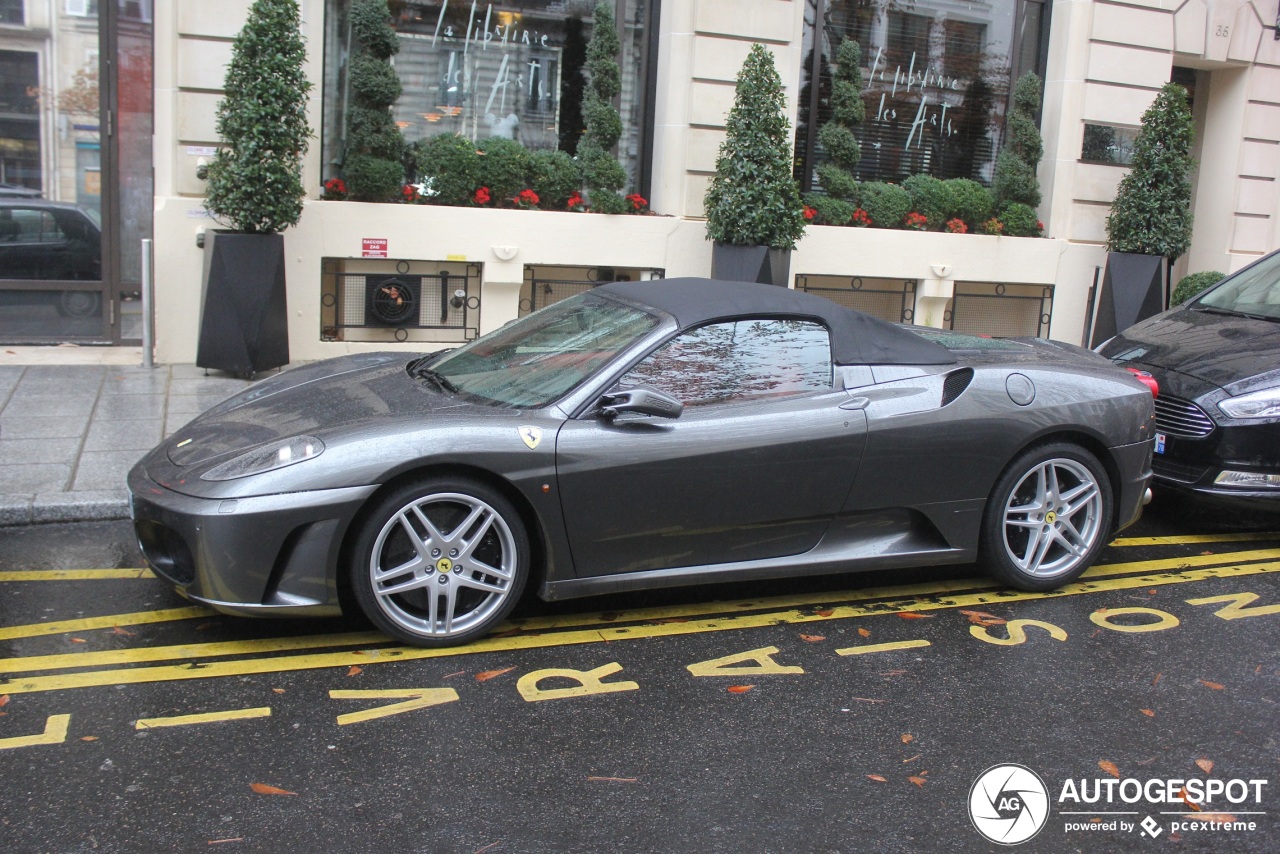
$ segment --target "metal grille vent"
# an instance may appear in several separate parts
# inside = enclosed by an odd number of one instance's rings
[[[1179,398],[1161,394],[1155,401],[1156,426],[1159,431],[1173,436],[1187,438],[1201,438],[1210,434],[1215,428],[1213,420],[1195,403]]]
[[[972,380],[974,371],[967,368],[949,373],[944,382],[941,405],[944,407],[954,401],[965,391]]]

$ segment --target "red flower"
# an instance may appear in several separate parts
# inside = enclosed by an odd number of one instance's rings
[[[334,177],[325,182],[324,186],[326,190],[332,193],[339,193],[346,194],[346,189],[345,182],[340,178]]]
[[[1004,224],[999,220],[993,217],[982,224],[981,229],[985,234],[992,235],[999,235],[1003,233],[1004,229]]]
[[[521,207],[533,207],[539,204],[540,199],[536,192],[527,188],[519,192],[515,199],[516,204]]]
[[[416,188],[413,185],[407,184],[402,187],[402,200],[410,203],[415,202],[418,198],[418,193]]]
[[[928,223],[928,218],[918,212],[912,211],[905,216],[903,222],[906,228],[913,230],[926,230]]]
[[[581,196],[578,192],[575,192],[568,198],[566,206],[568,210],[575,211],[581,210],[583,205],[583,200]]]
[[[812,221],[816,215],[816,209],[806,204],[803,209],[803,215],[806,221]]]
[[[1042,221],[1037,220],[1037,228],[1038,232],[1043,233],[1044,229],[1044,225]]]
[[[473,196],[473,203],[477,205],[485,205],[490,203],[491,197],[488,187],[482,186],[476,190]]]
[[[873,220],[865,209],[859,208],[853,212],[850,220],[851,224],[856,227],[867,227],[873,224]]]
[[[648,206],[648,201],[636,192],[625,197],[627,201],[631,202],[633,210],[637,212],[642,211]]]
[[[960,234],[964,234],[968,232],[968,228],[964,221],[958,218],[954,218],[947,221],[945,226],[945,230],[950,233]]]

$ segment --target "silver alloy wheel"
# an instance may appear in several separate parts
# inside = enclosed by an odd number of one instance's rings
[[[377,607],[390,621],[415,636],[445,639],[460,635],[483,624],[501,609],[511,594],[517,574],[518,554],[511,526],[495,508],[474,496],[456,492],[443,492],[418,497],[395,512],[381,528],[369,555],[368,574]]]
[[[1029,576],[1045,579],[1069,574],[1086,560],[1104,530],[1103,499],[1102,490],[1089,468],[1074,459],[1054,458],[1040,462],[1024,474],[1011,491],[1003,512],[1004,548],[1009,558],[1019,570]]]

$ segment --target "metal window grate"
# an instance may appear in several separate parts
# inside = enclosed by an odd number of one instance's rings
[[[952,330],[995,337],[1048,337],[1051,326],[1054,288],[1050,286],[994,283],[961,283],[957,282],[950,309],[944,316],[944,320]]]
[[[914,280],[888,280],[818,275],[799,275],[795,277],[796,289],[824,297],[836,303],[891,322],[913,323],[915,296],[918,281]]]
[[[477,337],[480,323],[480,265],[454,265],[453,269],[440,268],[433,272],[418,272],[435,265],[430,262],[394,261],[395,272],[382,268],[379,272],[347,270],[350,262],[343,259],[325,259],[322,289],[322,338],[329,340],[429,340],[462,341]]]

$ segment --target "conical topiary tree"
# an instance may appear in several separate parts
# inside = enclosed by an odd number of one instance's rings
[[[851,205],[857,190],[855,171],[861,155],[860,146],[852,129],[865,119],[865,106],[861,97],[863,82],[861,71],[861,50],[858,42],[845,38],[837,48],[835,56],[837,65],[833,78],[830,103],[831,119],[819,130],[819,138],[831,161],[818,167],[817,171],[819,184],[830,198],[842,200]]]
[[[400,49],[399,40],[389,22],[390,16],[386,0],[355,0],[350,11],[352,49],[348,70],[351,103],[347,112],[347,147],[343,170],[349,196],[354,200],[381,202],[393,201],[400,197],[405,178],[403,137],[392,116],[391,107],[401,94],[402,85],[389,61]]]
[[[223,141],[208,168],[205,206],[216,218],[230,224],[235,230],[247,233],[276,233],[298,222],[305,193],[301,179],[301,162],[311,135],[306,116],[307,99],[311,86],[304,73],[306,57],[297,0],[255,0],[244,27],[236,39],[225,82],[225,95],[217,110],[217,132]]]
[[[718,243],[742,246],[765,246],[777,249],[792,249],[804,232],[805,218],[797,184],[792,175],[789,124],[785,111],[785,95],[771,54],[762,44],[754,43],[737,78],[735,100],[727,119],[727,136],[720,149],[715,172],[704,199],[708,237]]]
[[[583,104],[585,130],[578,143],[577,154],[591,207],[600,212],[617,214],[627,212],[630,204],[618,193],[626,183],[626,172],[611,152],[620,140],[622,133],[622,120],[612,101],[621,93],[621,71],[616,58],[621,47],[612,10],[609,4],[600,1],[595,8],[592,34],[587,46],[586,67],[590,78]]]
[[[1041,203],[1041,193],[1035,170],[1043,155],[1043,143],[1036,121],[1036,114],[1040,106],[1041,80],[1032,72],[1026,72],[1015,84],[1012,108],[1007,118],[1007,136],[1005,144],[997,158],[992,184],[992,191],[997,211],[1002,211],[1011,203],[1025,205],[1033,209]]]
[[[1131,172],[1122,179],[1107,221],[1108,247],[1110,251],[1164,256],[1170,263],[1189,249],[1193,223],[1190,174],[1195,162],[1190,153],[1194,137],[1194,127],[1185,88],[1170,82],[1163,87],[1141,119],[1141,127],[1135,141]]]

